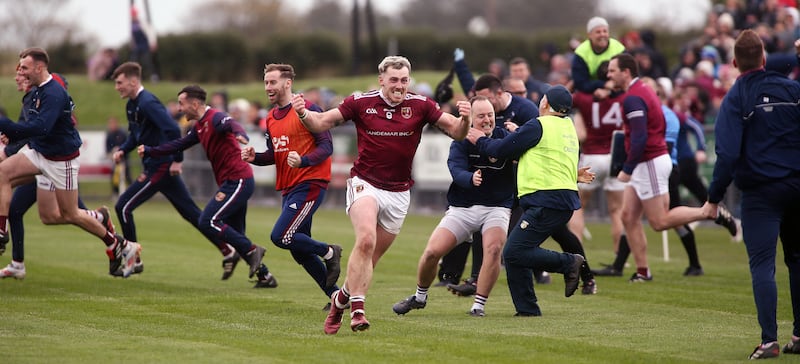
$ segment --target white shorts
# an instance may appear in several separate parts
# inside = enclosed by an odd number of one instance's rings
[[[350,208],[354,202],[361,198],[371,196],[375,199],[378,205],[378,224],[388,232],[395,235],[399,234],[401,228],[408,211],[410,202],[410,191],[395,192],[383,190],[375,187],[357,176],[347,179],[346,207],[346,211],[349,215]]]
[[[635,168],[631,176],[630,184],[634,189],[640,199],[645,200],[661,195],[669,193],[669,178],[673,167],[671,159],[668,153],[652,159],[638,164]]]
[[[78,158],[65,161],[54,161],[46,159],[39,152],[29,149],[22,152],[42,174],[50,180],[56,189],[65,190],[78,190],[78,175],[80,163]]]
[[[36,179],[37,188],[42,190],[46,190],[51,192],[55,191],[55,186],[51,180],[43,175],[38,175],[37,174]]]
[[[604,191],[623,191],[627,184],[618,180],[615,176],[609,176],[611,160],[611,154],[581,154],[579,162],[579,167],[590,166],[590,171],[596,174],[595,182],[589,184],[583,183],[578,183],[578,187],[580,190],[593,191],[602,186]]]
[[[503,229],[505,234],[508,229],[511,212],[511,208],[499,207],[491,207],[479,205],[468,207],[458,207],[450,206],[436,228],[445,228],[454,234],[457,242],[471,241],[473,233],[479,230],[483,233],[489,228],[498,227]]]

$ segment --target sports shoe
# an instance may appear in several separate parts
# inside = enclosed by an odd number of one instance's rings
[[[258,280],[253,288],[275,288],[279,285],[273,274],[268,272],[266,275],[260,274],[262,273],[257,274]]]
[[[652,281],[652,275],[648,276],[643,275],[637,272],[633,274],[631,278],[629,280],[630,283],[638,283],[643,282]]]
[[[18,263],[13,261],[0,271],[0,278],[13,278],[21,280],[25,278],[26,274],[25,267],[23,263]]]
[[[119,235],[115,235],[116,241],[114,244],[106,248],[106,253],[109,259],[109,274],[116,277],[119,270],[121,274],[122,260],[122,250],[125,244],[125,239]]]
[[[336,284],[340,275],[341,271],[340,263],[342,252],[342,247],[338,245],[329,245],[332,250],[333,250],[333,254],[331,258],[327,260],[325,260],[325,264],[327,273],[326,280],[326,287],[331,287]]]
[[[612,266],[611,265],[607,265],[602,269],[596,270],[592,269],[591,272],[596,276],[622,276],[623,274],[622,270],[618,270]]]
[[[465,280],[463,284],[447,284],[447,289],[454,294],[458,296],[471,296],[475,294],[477,289],[477,279],[472,277],[466,280]]]
[[[332,295],[329,312],[324,323],[324,330],[325,334],[332,335],[337,333],[341,326],[344,309],[339,309],[336,305],[336,300],[340,291],[337,291]]]
[[[538,277],[534,277],[536,281],[537,284],[542,284],[544,285],[549,284],[552,282],[552,278],[548,272],[542,271],[540,276]]]
[[[369,329],[370,325],[363,312],[355,312],[351,314],[351,330],[355,332],[360,331],[364,331]]]
[[[104,206],[102,206],[94,211],[98,212],[103,218],[103,223],[107,230],[108,231],[112,233],[110,234],[116,234],[115,229],[108,207]]]
[[[752,354],[750,354],[749,359],[761,359],[774,358],[779,356],[780,350],[780,345],[776,342],[770,342],[772,343],[758,345],[754,350]]]
[[[143,272],[144,268],[143,269],[143,264],[141,261],[137,261],[134,266],[132,274],[140,274]],[[123,277],[122,266],[120,265],[118,269],[113,273],[110,275],[117,277]]]
[[[800,340],[796,341],[792,339],[791,341],[784,346],[782,351],[783,353],[794,354],[800,354]]]
[[[583,256],[579,254],[573,254],[573,261],[570,267],[570,270],[564,274],[565,288],[565,297],[571,297],[577,289],[580,282],[580,269],[585,260]]]
[[[718,206],[718,214],[715,220],[715,223],[721,225],[727,229],[731,236],[736,236],[738,232],[738,227],[735,219],[732,215],[729,210],[723,206]]]
[[[584,282],[581,289],[581,293],[584,295],[593,295],[597,293],[597,285],[595,279],[590,279],[592,280],[586,281]]]
[[[417,296],[413,295],[393,305],[393,311],[399,315],[403,315],[407,313],[413,309],[422,309],[426,307],[426,301],[417,301],[416,297]]]
[[[225,280],[229,279],[232,275],[241,257],[235,250],[228,257],[224,258],[222,262],[223,274],[221,280]]]
[[[249,278],[251,278],[255,275],[262,263],[263,257],[265,253],[265,248],[258,245],[252,244],[255,248],[250,251],[244,258],[248,263],[250,267],[249,274]]]
[[[688,266],[690,267],[687,267],[683,274],[685,276],[700,276],[704,275],[704,271],[703,271],[702,267]]]
[[[131,274],[132,276],[137,260],[139,260],[141,249],[141,245],[135,242],[131,242],[126,240],[125,245],[122,250],[122,262],[123,260],[122,269],[122,278],[128,278]]]
[[[471,316],[476,317],[484,317],[485,315],[485,311],[482,309],[472,309],[467,313]]]

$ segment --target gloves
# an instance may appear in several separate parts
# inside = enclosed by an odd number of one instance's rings
[[[454,51],[454,61],[457,62],[462,61],[464,58],[464,53],[463,49],[459,48],[456,48]]]

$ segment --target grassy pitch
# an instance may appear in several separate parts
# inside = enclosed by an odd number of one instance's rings
[[[756,320],[744,245],[731,242],[724,229],[710,226],[697,228],[696,234],[705,277],[682,277],[687,261],[677,236],[670,231],[672,260],[665,263],[661,257],[661,235],[649,231],[651,267],[655,281],[631,285],[626,278],[598,278],[598,295],[564,298],[562,276],[554,273],[552,284],[535,286],[544,317],[516,318],[503,273],[488,302],[486,318],[473,318],[466,314],[472,299],[453,296],[442,288],[432,288],[427,308],[397,317],[390,306],[415,291],[417,260],[440,216],[409,216],[397,240],[377,267],[365,306],[372,327],[367,332],[351,333],[347,315],[340,334],[326,337],[322,331],[327,299],[287,251],[276,248],[267,239],[278,210],[251,206],[248,217],[248,236],[268,249],[264,260],[280,282],[277,289],[252,289],[242,262],[230,281],[221,281],[221,256],[166,203],[150,202],[137,210],[136,217],[145,265],[144,274],[125,280],[107,276],[107,262],[101,242],[72,226],[43,226],[33,211],[27,215],[26,280],[7,279],[0,282],[0,342],[5,363],[90,363],[111,362],[134,363],[301,363],[420,363],[500,363],[507,362],[566,363],[702,363],[742,361],[759,341],[760,333]],[[344,245],[344,264],[353,246],[352,228],[343,210],[319,210],[314,219],[314,238]],[[783,345],[791,336],[791,310],[788,294],[788,277],[779,255],[778,284],[780,292],[779,315],[780,337]],[[594,238],[585,244],[591,264],[613,260],[607,225],[589,225]],[[800,359],[784,354],[777,363]],[[10,251],[0,258],[2,266],[10,261]],[[559,249],[551,240],[544,247]]]

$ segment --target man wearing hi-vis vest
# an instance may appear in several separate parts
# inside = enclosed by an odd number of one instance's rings
[[[513,228],[503,252],[509,288],[518,316],[542,316],[533,287],[533,268],[565,275],[565,296],[570,297],[578,287],[580,267],[585,258],[579,254],[559,253],[539,247],[557,227],[566,224],[575,210],[581,207],[576,181],[591,182],[595,175],[588,171],[588,166],[578,171],[578,140],[572,121],[566,116],[572,106],[572,96],[564,86],[554,86],[546,91],[539,105],[540,116],[525,123],[514,132],[502,139],[491,139],[475,129],[471,129],[467,138],[478,147],[480,153],[500,158],[518,158],[517,186],[520,205],[525,211],[518,224]]]
[[[600,81],[597,72],[600,65],[603,61],[609,61],[612,57],[625,51],[625,46],[615,39],[609,36],[609,24],[604,18],[598,17],[593,17],[587,23],[587,39],[580,44],[575,50],[575,57],[573,58],[571,72],[576,90],[594,95],[595,99],[602,100],[609,96],[613,88],[613,84],[606,81]]]

